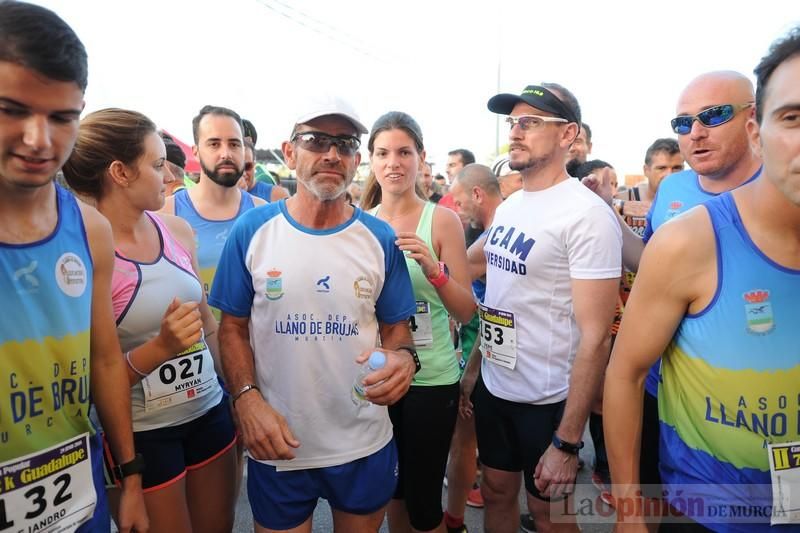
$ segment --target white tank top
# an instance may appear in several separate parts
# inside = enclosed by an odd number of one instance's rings
[[[148,213],[158,232],[162,251],[153,263],[138,262],[125,258],[117,249],[112,284],[112,299],[118,334],[123,353],[135,349],[159,334],[162,319],[167,308],[174,298],[178,297],[182,302],[202,300],[202,285],[192,269],[191,256],[170,233],[158,216]],[[204,339],[192,347],[162,364],[139,382],[131,387],[133,431],[143,431],[181,424],[199,417],[220,402],[223,395],[209,350]]]

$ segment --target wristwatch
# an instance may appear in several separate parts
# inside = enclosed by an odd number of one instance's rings
[[[139,453],[136,453],[134,459],[126,463],[115,465],[112,469],[115,479],[121,481],[126,477],[133,475],[142,473],[145,468],[145,461],[143,455]]]
[[[557,449],[563,452],[575,455],[579,455],[579,450],[584,447],[583,441],[580,441],[576,444],[570,443],[566,441],[562,440],[554,433],[552,439],[552,445]]]
[[[439,270],[438,275],[431,277],[427,278],[430,283],[436,288],[440,288],[448,282],[449,278],[449,270],[445,263],[441,261],[438,262]]]
[[[395,351],[404,350],[410,353],[413,359],[415,366],[415,374],[419,372],[422,368],[417,352],[415,348],[411,346],[403,345],[405,346],[399,346]]]

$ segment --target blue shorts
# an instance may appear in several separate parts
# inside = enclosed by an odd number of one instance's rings
[[[278,472],[275,467],[248,459],[247,486],[250,505],[256,522],[267,529],[282,530],[294,528],[304,523],[313,513],[320,497],[328,501],[332,509],[352,514],[365,515],[378,511],[388,503],[396,488],[398,473],[398,463],[396,446],[393,440],[385,447],[369,456],[341,465],[323,468]]]

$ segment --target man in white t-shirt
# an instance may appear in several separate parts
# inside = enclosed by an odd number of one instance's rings
[[[312,515],[319,498],[327,499],[332,509],[335,530],[347,532],[377,531],[397,482],[397,454],[387,407],[404,396],[419,365],[407,322],[417,309],[405,260],[390,226],[345,202],[345,189],[354,177],[360,158],[360,135],[368,132],[349,105],[337,97],[323,97],[296,121],[289,140],[281,146],[288,166],[297,173],[297,195],[247,212],[238,218],[223,249],[209,301],[223,312],[219,334],[226,379],[248,453],[248,493],[257,531],[310,531]],[[353,402],[352,390],[360,369],[379,342],[386,359],[385,366],[364,378],[367,402]]]
[[[607,362],[609,336],[621,270],[621,231],[611,208],[565,172],[566,155],[581,126],[579,103],[567,89],[556,84],[528,85],[521,95],[501,94],[489,99],[488,106],[492,112],[510,115],[510,167],[522,173],[524,187],[497,208],[484,248],[487,265],[487,290],[480,310],[482,363],[473,398],[479,453],[484,466],[482,490],[485,501],[485,530],[510,533],[519,527],[518,490],[523,471],[529,506],[535,518],[538,532],[558,528],[577,532],[574,517],[564,516],[554,525],[550,518],[565,508],[561,500],[573,492],[578,463],[578,453],[584,428]]]

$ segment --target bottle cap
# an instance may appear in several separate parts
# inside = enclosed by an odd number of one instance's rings
[[[369,367],[374,370],[380,369],[384,367],[386,362],[386,357],[384,353],[379,351],[374,351],[370,356],[368,362]]]

